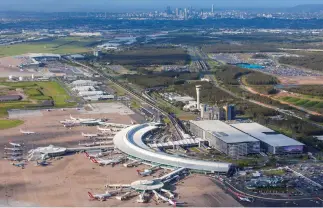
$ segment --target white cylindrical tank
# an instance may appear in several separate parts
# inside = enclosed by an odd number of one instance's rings
[[[19,81],[23,81],[23,77],[20,76],[19,79]]]
[[[32,74],[31,79],[34,80],[34,74]]]
[[[198,111],[199,109],[200,111],[200,93],[201,85],[197,85],[196,87],[197,101],[197,107],[196,105]]]
[[[13,79],[13,75],[9,75],[9,80],[12,80]]]

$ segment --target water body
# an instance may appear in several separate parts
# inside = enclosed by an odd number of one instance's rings
[[[296,87],[300,85],[295,84],[281,85],[283,84],[278,84],[274,86],[276,87],[274,88],[279,89],[286,89]]]
[[[266,67],[256,64],[242,63],[238,63],[240,64],[236,64],[236,66],[247,69],[263,69]]]

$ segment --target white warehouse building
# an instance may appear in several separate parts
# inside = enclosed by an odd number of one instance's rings
[[[94,86],[98,84],[97,82],[90,80],[77,80],[75,81],[74,81],[70,84],[72,87],[85,86]]]
[[[72,91],[78,91],[76,92],[87,91],[95,91],[96,89],[92,86],[78,86],[80,87],[76,87],[72,88]]]
[[[78,95],[83,97],[87,96],[91,96],[102,95],[105,93],[102,91],[82,91],[78,93]]]

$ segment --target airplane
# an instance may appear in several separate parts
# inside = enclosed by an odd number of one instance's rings
[[[96,134],[84,134],[82,131],[82,136],[85,137],[94,138],[92,137],[97,137],[100,135]]]
[[[89,119],[87,119],[75,118],[70,115],[70,119],[76,121],[84,122],[89,121],[96,121],[96,119],[87,118]]]
[[[9,148],[5,147],[4,150],[17,151],[19,151],[20,152],[24,150],[20,148]]]
[[[12,143],[14,142],[9,142],[9,144],[15,147],[22,147],[23,145],[24,144]]]
[[[35,134],[35,132],[29,131],[23,131],[21,128],[20,131],[22,134],[30,135],[31,134]]]
[[[117,163],[120,163],[122,160],[122,158],[118,158],[106,160],[101,159],[97,158],[98,159],[94,158],[91,158],[92,162],[97,163],[101,166],[107,165],[111,165],[109,164],[113,165]]]
[[[17,167],[21,167],[23,170],[25,166],[25,163],[21,162],[23,163],[13,163],[11,164]]]
[[[144,169],[143,171],[137,170],[138,175],[143,176],[143,177],[148,176],[152,174],[152,170],[150,169]]]
[[[45,160],[44,160],[40,161],[41,162],[36,161],[36,165],[39,166],[48,166],[50,163]]]
[[[90,154],[86,152],[85,153],[86,157],[90,159],[95,158],[97,158],[108,155],[108,153],[111,153],[109,152],[101,152],[94,154]]]
[[[100,128],[98,125],[97,129],[102,132],[112,132],[111,129]]]
[[[74,123],[66,123],[65,122],[64,127],[68,128],[75,127],[77,125]]]
[[[238,198],[242,201],[251,202],[251,200],[250,199],[246,197],[238,196]]]
[[[88,194],[90,198],[90,200],[95,200],[104,201],[113,195],[111,194],[107,191],[106,193],[102,194],[94,194],[94,195],[90,192],[88,192]]]
[[[187,203],[182,202],[178,202],[170,199],[168,201],[170,205],[173,205],[175,207],[179,205],[183,205]]]
[[[136,124],[136,122],[132,120],[131,119],[131,123],[132,125]]]

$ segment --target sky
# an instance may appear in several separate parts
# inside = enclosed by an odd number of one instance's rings
[[[99,11],[116,12],[129,11],[154,10],[160,10],[164,8],[168,5],[172,7],[181,7],[181,8],[193,6],[195,8],[210,8],[213,3],[216,8],[270,8],[291,7],[301,4],[323,4],[323,0],[0,0],[0,10],[5,11],[41,11],[45,12],[66,11]]]

